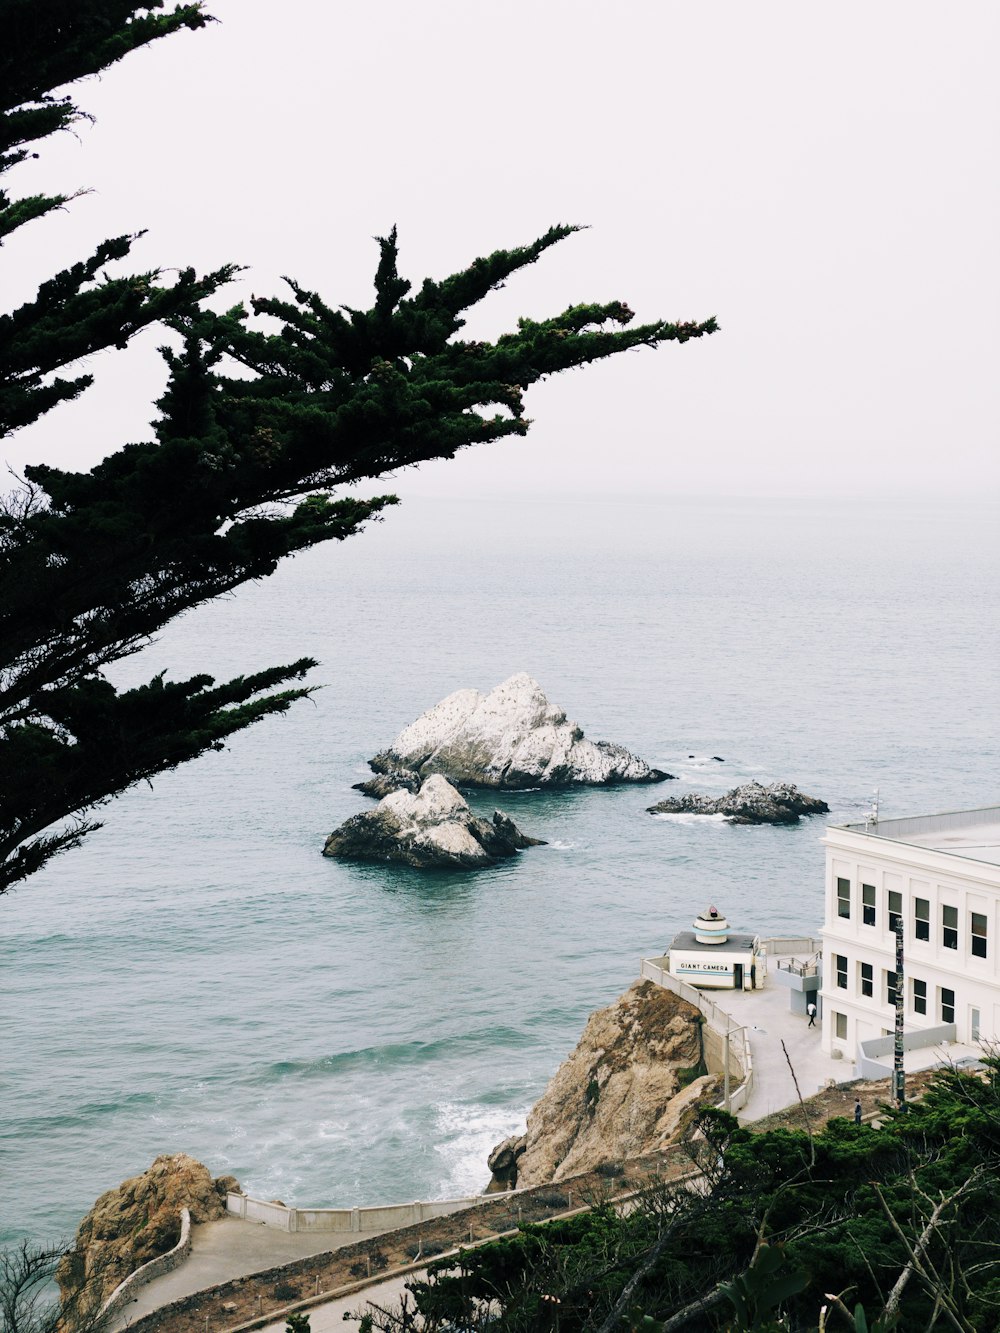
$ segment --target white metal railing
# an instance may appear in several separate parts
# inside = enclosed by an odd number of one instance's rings
[[[818,975],[819,969],[819,960],[814,958],[805,962],[801,962],[795,958],[789,959],[778,959],[777,965],[779,970],[783,970],[801,977]]]

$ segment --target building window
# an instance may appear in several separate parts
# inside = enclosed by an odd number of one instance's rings
[[[987,954],[987,915],[971,912],[971,951],[974,956],[985,958]]]
[[[943,1023],[954,1023],[955,1019],[955,994],[953,989],[941,987],[940,990],[940,1021]]]
[[[958,908],[944,905],[942,909],[942,944],[944,948],[957,950],[958,944]]]
[[[915,978],[912,981],[912,1005],[914,1013],[926,1015],[927,1011],[927,985],[925,981]]]
[[[888,893],[888,918],[890,931],[894,933],[902,921],[902,893],[890,890]]]
[[[876,924],[876,909],[875,905],[876,897],[876,891],[874,885],[862,884],[863,924],[873,926]]]
[[[860,971],[860,991],[863,997],[873,997],[874,992],[873,987],[873,964],[862,963],[859,965]]]
[[[834,964],[836,975],[836,984],[838,988],[847,989],[848,981],[848,962],[847,957],[839,954],[834,954]]]
[[[850,906],[850,880],[846,878],[838,877],[837,882],[838,917],[843,918],[850,918],[851,913]]]
[[[847,1018],[846,1014],[834,1012],[835,1028],[835,1035],[838,1040],[847,1040]]]
[[[916,940],[930,941],[930,905],[929,900],[917,897],[914,901],[914,934]]]
[[[886,1004],[895,1007],[897,995],[897,975],[895,971],[884,971]]]

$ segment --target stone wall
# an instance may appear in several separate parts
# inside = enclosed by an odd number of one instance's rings
[[[172,1249],[161,1255],[155,1257],[134,1271],[117,1286],[102,1306],[98,1317],[98,1321],[108,1321],[117,1314],[133,1299],[135,1291],[154,1279],[175,1269],[186,1259],[191,1249],[191,1219],[189,1209],[181,1208],[181,1232],[179,1241]]]

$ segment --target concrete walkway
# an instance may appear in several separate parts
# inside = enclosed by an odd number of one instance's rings
[[[341,1297],[311,1307],[305,1313],[309,1314],[311,1333],[348,1333],[355,1326],[349,1323],[345,1326],[345,1315],[363,1312],[370,1302],[382,1307],[395,1306],[404,1294],[406,1283],[424,1279],[427,1270],[419,1270],[382,1280],[348,1296]],[[286,1325],[286,1318],[259,1327],[258,1333],[283,1333]]]
[[[738,1119],[744,1123],[760,1119],[794,1104],[798,1099],[792,1074],[782,1048],[783,1040],[803,1099],[812,1096],[832,1082],[848,1082],[858,1077],[856,1067],[848,1061],[835,1059],[821,1050],[822,1020],[818,1018],[815,1027],[809,1028],[807,1017],[790,1012],[788,990],[771,979],[761,990],[716,992],[711,997],[730,1014],[735,1024],[747,1026],[754,1066],[754,1089],[745,1107],[738,1112]],[[981,1048],[952,1043],[946,1048],[936,1046],[905,1051],[904,1064],[907,1074],[968,1056],[979,1057]]]
[[[260,1223],[226,1217],[192,1227],[192,1248],[190,1256],[173,1271],[156,1278],[140,1290],[111,1325],[111,1333],[116,1333],[162,1306],[186,1296],[231,1280],[315,1254],[327,1252],[381,1235],[384,1231],[305,1233],[287,1233]]]
[[[811,1096],[827,1086],[830,1080],[841,1083],[854,1077],[853,1065],[824,1054],[820,1047],[821,1037],[820,1019],[815,1027],[809,1028],[807,1018],[789,1012],[789,991],[771,980],[759,990],[714,992],[710,996],[733,1017],[734,1023],[747,1026],[754,1069],[754,1088],[746,1105],[737,1115],[741,1122],[758,1120],[798,1101],[794,1080],[781,1045],[784,1041],[803,1098]]]

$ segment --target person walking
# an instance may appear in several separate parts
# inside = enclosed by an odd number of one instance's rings
[[[813,1027],[816,1025],[817,1007],[814,1001],[810,1001],[807,1005],[807,1013],[809,1017],[808,1027]]]
[[[857,1099],[855,1104],[854,1113],[854,1121],[856,1125],[860,1125],[862,1122],[862,1105],[859,1098]]]

